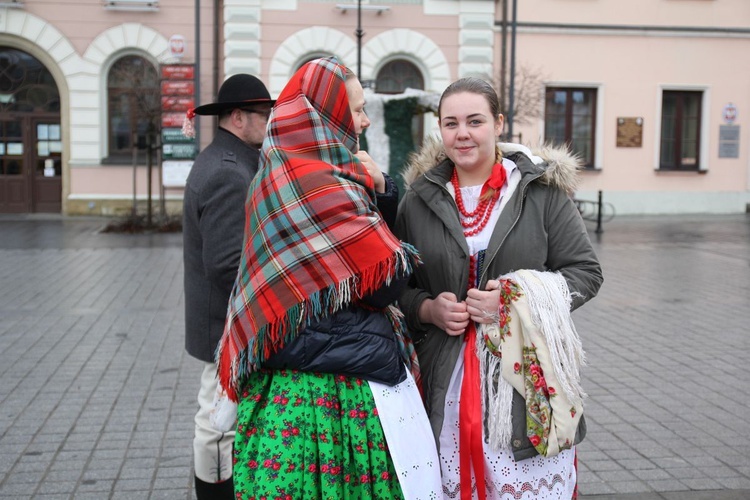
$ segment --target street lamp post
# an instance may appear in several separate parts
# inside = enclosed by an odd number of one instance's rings
[[[362,39],[364,35],[364,31],[362,29],[362,11],[365,10],[375,12],[379,15],[390,10],[390,6],[368,4],[364,6],[362,4],[362,0],[358,0],[356,7],[352,4],[337,4],[335,7],[345,14],[347,11],[357,9],[357,24],[355,32],[355,36],[357,37],[357,75],[362,81],[362,70],[361,66],[362,56]]]

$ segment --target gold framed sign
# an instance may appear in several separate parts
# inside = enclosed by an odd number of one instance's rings
[[[617,117],[617,147],[642,147],[643,125],[643,117]]]

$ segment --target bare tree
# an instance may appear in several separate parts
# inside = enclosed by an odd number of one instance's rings
[[[547,78],[541,69],[527,64],[518,65],[514,88],[514,108],[513,113],[514,125],[523,125],[530,124],[535,120],[543,117],[544,113],[545,89],[544,83]],[[510,96],[506,94],[501,105],[501,111],[506,118],[509,116]],[[495,80],[495,87],[500,87],[501,76]],[[509,75],[504,88],[508,88]]]
[[[515,106],[513,117],[516,123],[523,125],[531,123],[535,120],[543,117],[544,110],[545,90],[544,82],[546,78],[541,70],[527,65],[520,65],[518,69],[516,77],[514,102]],[[509,103],[507,102],[502,105],[506,111],[509,107]]]

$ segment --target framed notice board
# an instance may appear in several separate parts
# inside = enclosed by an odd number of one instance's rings
[[[643,118],[639,117],[617,117],[617,147],[642,147],[643,125]]]

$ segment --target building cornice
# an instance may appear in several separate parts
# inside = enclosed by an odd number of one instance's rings
[[[750,38],[750,28],[684,26],[628,25],[596,24],[525,22],[517,22],[516,26],[519,31],[527,33],[556,33],[590,35],[635,36],[648,36],[681,37],[689,36],[698,37]],[[499,29],[502,25],[502,21],[496,21],[495,26]]]

